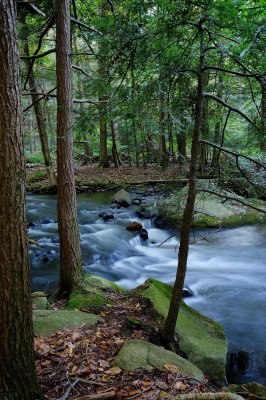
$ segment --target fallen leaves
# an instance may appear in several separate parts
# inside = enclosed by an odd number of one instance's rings
[[[125,294],[118,295],[110,293],[109,295],[113,302],[112,306],[107,305],[100,312],[105,314],[105,321],[89,328],[84,327],[59,331],[48,337],[35,337],[36,364],[40,383],[46,400],[92,399],[110,398],[110,392],[115,400],[146,400],[166,399],[173,400],[178,393],[199,392],[204,391],[205,387],[210,391],[210,387],[207,383],[204,385],[194,380],[181,376],[176,365],[164,364],[165,372],[154,370],[150,372],[139,370],[132,372],[125,371],[118,367],[112,366],[113,359],[126,340],[136,337],[148,341],[150,336],[154,336],[154,332],[157,332],[158,325],[144,300],[128,298]],[[128,317],[142,322],[137,330],[128,324]]]

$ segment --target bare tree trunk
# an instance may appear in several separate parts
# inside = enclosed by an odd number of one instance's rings
[[[265,152],[266,152],[266,90],[263,86],[262,88],[261,101],[261,114],[262,124],[261,141],[260,139],[261,146],[261,150]]]
[[[198,72],[197,97],[196,101],[194,131],[192,140],[191,157],[189,176],[188,193],[185,207],[183,215],[183,220],[180,237],[180,241],[177,272],[167,317],[163,328],[162,337],[165,344],[171,344],[174,340],[176,323],[182,299],[182,290],[184,285],[187,267],[187,262],[189,247],[189,240],[193,215],[196,192],[196,173],[198,165],[199,151],[199,144],[202,118],[203,98],[203,79],[204,75],[203,70],[204,55],[203,50],[203,33],[202,22],[200,22],[198,28],[200,35],[200,56]]]
[[[41,145],[49,183],[52,187],[56,185],[56,180],[54,172],[49,148],[47,131],[46,127],[45,118],[42,106],[40,99],[40,96],[36,94],[38,91],[35,76],[33,70],[31,70],[29,80],[31,96],[37,124]],[[26,24],[25,18],[23,18],[24,28],[24,51],[26,56],[30,56],[28,41],[28,30]],[[31,59],[25,59],[25,64],[28,71],[30,70],[31,66]]]
[[[12,0],[2,0],[0,4],[0,58],[1,62],[0,77],[0,179],[1,186],[0,207],[0,280],[1,284],[0,299],[0,398],[4,400],[30,400],[43,399],[38,383],[34,360],[31,293],[27,244],[25,205],[25,161],[22,130],[22,111],[20,101],[20,92],[19,59],[16,26],[16,2]]]
[[[57,89],[57,160],[58,182],[58,222],[60,242],[60,274],[57,292],[57,297],[67,297],[74,288],[81,284],[83,276],[80,237],[77,214],[75,185],[74,176],[73,151],[73,140],[72,125],[73,121],[72,100],[72,74],[70,52],[71,54],[70,37],[70,0],[57,0],[56,15],[56,46],[57,50],[56,57]]]
[[[118,155],[116,143],[116,128],[115,123],[112,119],[111,121],[111,125],[112,143],[112,159],[116,168],[117,168],[122,165],[121,164],[121,163]]]
[[[168,160],[166,144],[165,132],[166,126],[166,122],[165,101],[165,97],[163,89],[160,82],[159,83],[159,165],[163,167],[164,169],[168,164]]]
[[[105,50],[104,45],[100,37],[99,40],[99,47],[98,54],[99,52],[98,63],[98,78],[99,82],[98,91],[99,107],[98,105],[99,117],[100,139],[100,164],[104,169],[109,167],[107,144],[108,131],[107,133],[107,121],[108,117],[107,108],[107,104],[108,96],[106,95],[107,85],[107,78],[106,61]],[[106,15],[107,9],[107,3],[105,0],[101,0],[99,10],[99,14],[102,18]]]

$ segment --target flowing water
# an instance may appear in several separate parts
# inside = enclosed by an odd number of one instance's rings
[[[266,385],[266,320],[265,316],[266,304],[266,248],[265,243],[266,227],[247,226],[238,228],[212,232],[206,236],[206,232],[196,232],[196,238],[200,240],[190,246],[186,284],[194,291],[194,297],[185,299],[187,303],[220,323],[223,327],[230,343],[230,352],[238,353],[240,351],[248,352],[251,359],[249,370],[241,373],[235,367],[231,368],[230,380],[240,382],[255,380]],[[174,281],[177,263],[177,253],[178,237],[168,238],[172,235],[165,230],[155,228],[150,220],[140,220],[149,233],[149,239],[145,242],[133,233],[126,230],[126,225],[134,220],[138,220],[135,216],[136,206],[118,209],[110,204],[112,193],[78,194],[78,208],[83,256],[86,271],[112,280],[126,288],[134,288],[150,276],[170,284]],[[27,203],[30,238],[38,241],[39,246],[31,245],[32,289],[51,291],[56,285],[59,267],[59,248],[56,218],[56,198],[52,196],[31,195]],[[98,216],[101,211],[113,213],[115,219],[105,222]],[[156,204],[157,198],[153,196],[152,201]]]

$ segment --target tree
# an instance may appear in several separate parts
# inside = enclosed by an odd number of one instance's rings
[[[180,242],[178,258],[178,264],[176,276],[169,308],[162,334],[163,340],[167,345],[172,344],[175,333],[175,328],[177,319],[179,312],[182,296],[182,290],[184,285],[187,267],[187,263],[189,247],[190,232],[192,223],[196,193],[196,176],[199,160],[199,144],[202,120],[203,102],[203,95],[204,73],[203,69],[204,59],[204,41],[204,29],[203,24],[205,20],[201,18],[198,24],[198,30],[200,38],[200,47],[199,64],[197,74],[197,95],[195,107],[195,116],[194,129],[192,141],[190,167],[189,176],[188,193],[185,208],[183,214],[183,221],[180,236]]]
[[[0,280],[1,284],[0,299],[0,399],[5,400],[34,400],[43,398],[38,383],[34,360],[32,317],[32,307],[29,274],[29,269],[26,230],[25,203],[25,159],[23,150],[22,129],[22,113],[20,101],[19,74],[19,61],[16,26],[16,5],[14,0],[3,0],[0,4],[0,57],[1,61],[0,78],[0,169],[1,194],[0,199]]]
[[[57,96],[57,194],[57,200],[58,224],[60,243],[60,274],[57,292],[57,297],[67,297],[74,288],[81,284],[83,275],[80,239],[76,203],[76,197],[74,176],[73,153],[73,142],[72,125],[73,121],[72,98],[72,79],[70,33],[70,0],[58,0],[56,10],[56,50]]]
[[[42,150],[47,173],[49,183],[52,187],[56,185],[56,180],[53,168],[50,152],[48,141],[47,127],[46,127],[44,110],[41,103],[41,96],[36,93],[38,93],[37,84],[30,58],[26,58],[25,61],[26,68],[29,75],[30,92],[36,119]],[[24,33],[23,37],[24,45],[24,52],[26,57],[30,57],[28,38],[29,32],[26,23],[26,17],[24,13],[22,16],[22,21],[24,25]]]

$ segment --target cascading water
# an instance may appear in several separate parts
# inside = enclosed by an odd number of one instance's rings
[[[232,365],[230,380],[240,382],[255,380],[266,385],[266,348],[264,340],[266,333],[266,320],[263,313],[266,308],[266,250],[265,241],[266,227],[247,226],[214,232],[204,238],[204,231],[196,233],[197,238],[203,239],[190,246],[186,284],[194,291],[194,297],[187,298],[186,302],[203,313],[214,319],[222,325],[230,342],[230,352],[236,354],[246,352],[250,358],[250,365],[242,374]],[[176,272],[178,237],[168,239],[171,233],[154,227],[150,220],[141,220],[142,225],[148,230],[149,238],[146,242],[125,229],[128,223],[139,219],[135,217],[136,207],[118,209],[110,204],[112,193],[78,194],[78,209],[83,257],[86,271],[110,279],[127,288],[134,288],[150,276],[170,284],[174,282]],[[57,281],[59,266],[59,246],[56,219],[56,198],[52,196],[29,195],[27,204],[30,238],[38,242],[39,246],[31,244],[32,289],[52,291]],[[105,222],[98,216],[103,210],[114,215],[114,219]]]

